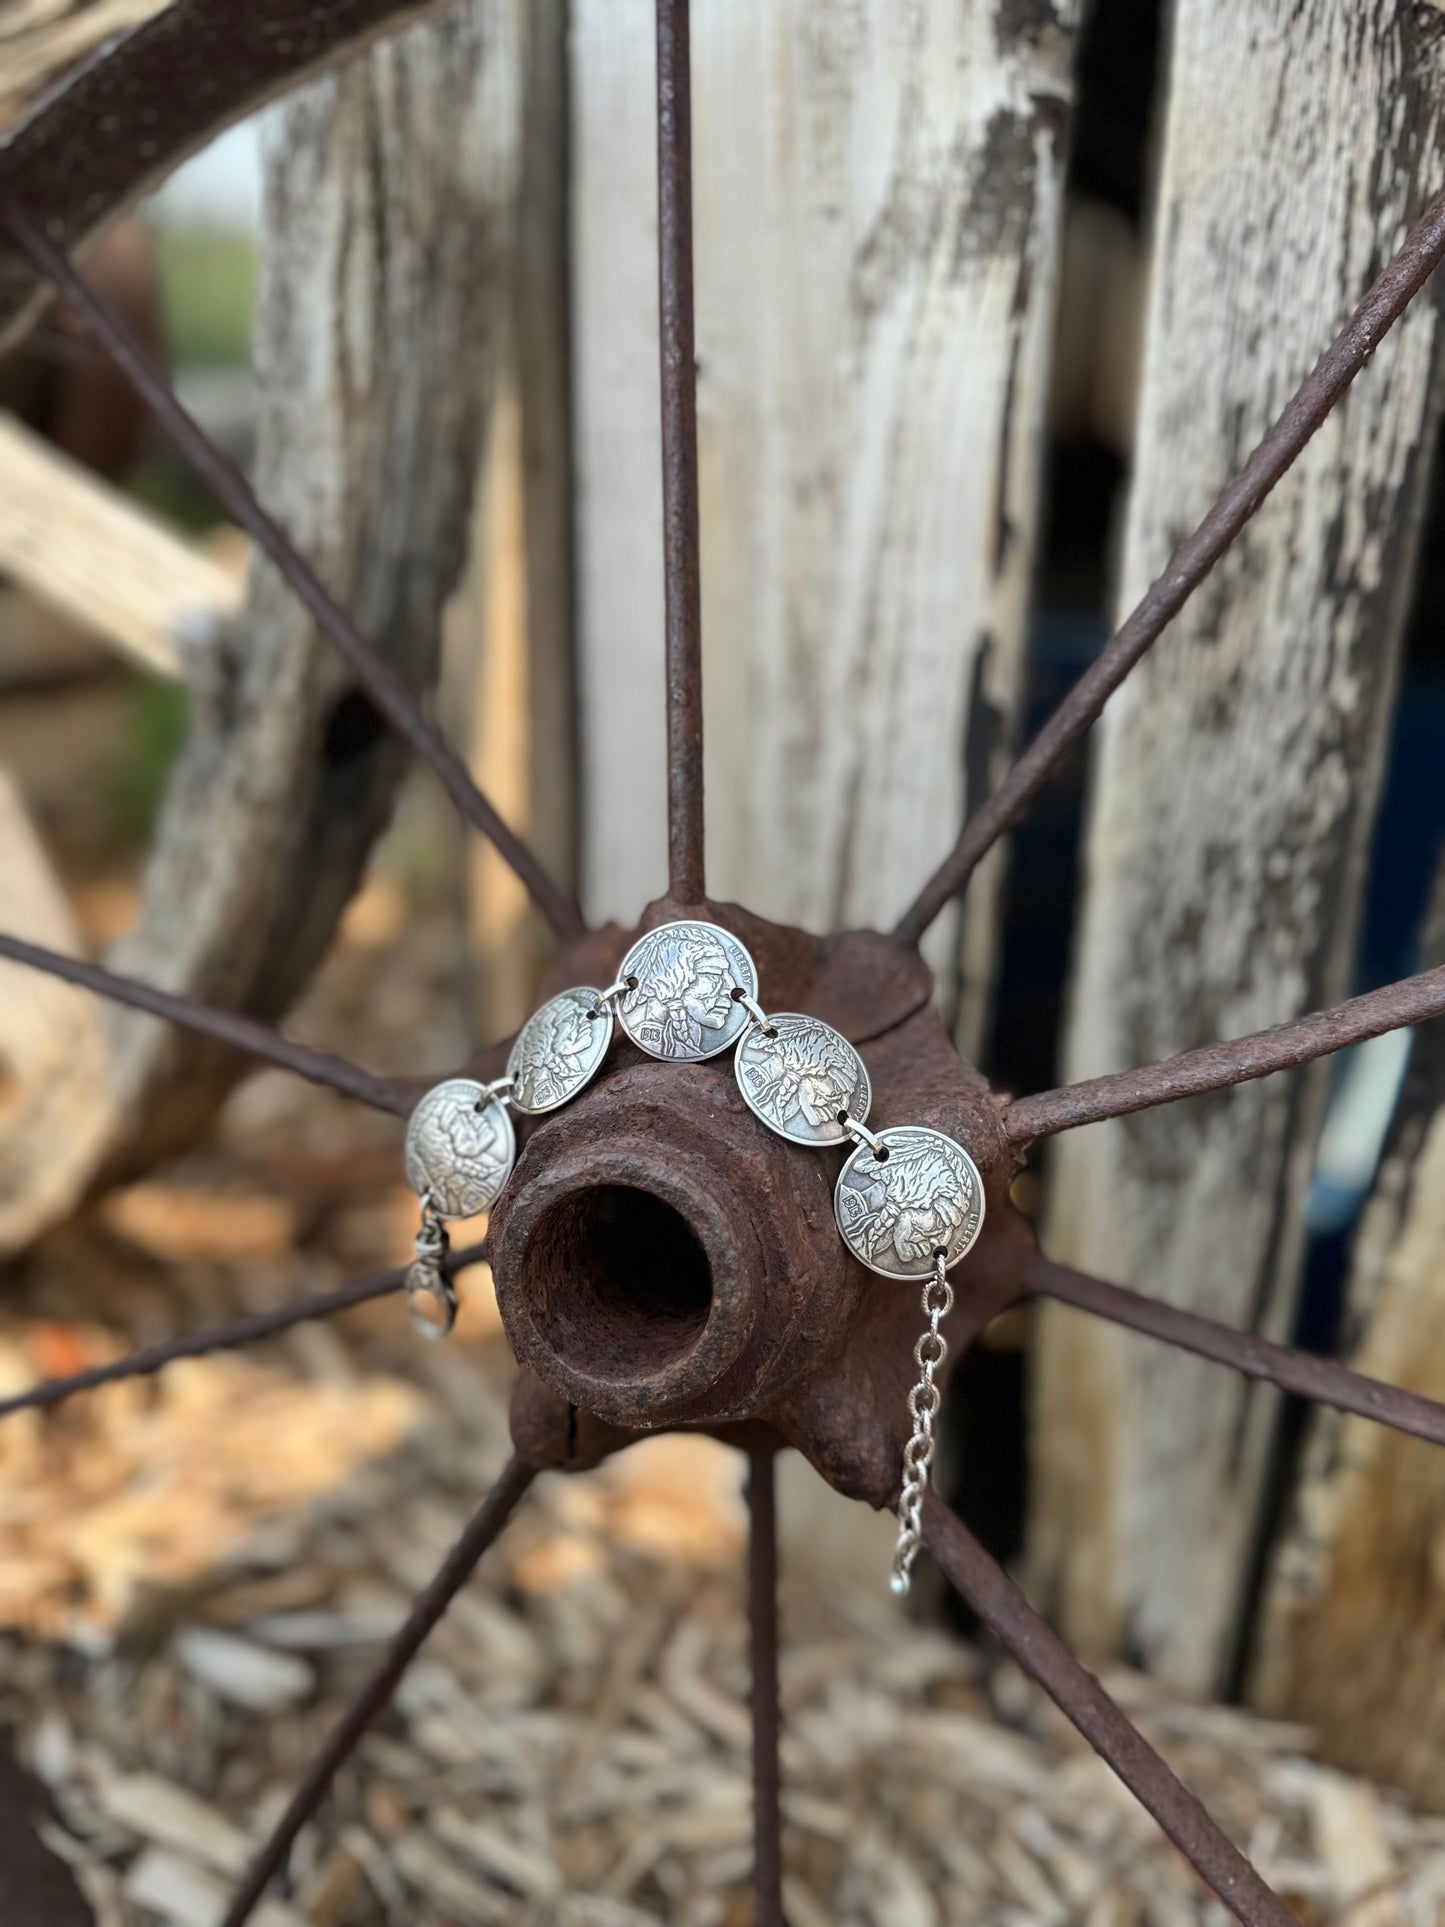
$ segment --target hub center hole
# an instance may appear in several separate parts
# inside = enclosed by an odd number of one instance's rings
[[[707,1323],[713,1300],[711,1271],[703,1248],[684,1216],[656,1195],[638,1188],[607,1183],[574,1194],[556,1204],[536,1228],[527,1253],[526,1270],[538,1288],[528,1292],[536,1324],[559,1358],[595,1376],[624,1383],[668,1366],[694,1346]]]

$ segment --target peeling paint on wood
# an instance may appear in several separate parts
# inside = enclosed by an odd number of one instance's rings
[[[1060,181],[1075,14],[1073,4],[1012,6],[859,0],[829,8],[751,0],[698,0],[692,25],[709,888],[810,928],[890,923],[955,835],[963,806],[971,688],[1004,722],[993,734],[993,774],[1016,710],[1059,221]],[[578,0],[574,59],[576,311],[586,882],[590,910],[630,918],[664,877],[652,13],[646,0]],[[992,887],[979,886],[968,974],[986,977]]]
[[[1422,301],[1383,344],[1375,362],[1206,586],[1108,709],[1096,747],[1087,895],[1065,1070],[1076,1080],[1291,1018],[1345,993],[1434,421],[1436,308]],[[1120,605],[1128,607],[1254,443],[1442,179],[1442,46],[1418,11],[1356,0],[1182,0],[1177,13],[1138,444]],[[1131,1651],[1193,1689],[1219,1686],[1234,1643],[1272,1433],[1272,1395],[1199,1362],[1050,1309],[1044,1323],[1037,1403],[1038,1513],[1032,1553],[1040,1592],[1086,1648]],[[1095,1127],[1060,1144],[1051,1207],[1051,1251],[1085,1269],[1247,1328],[1284,1335],[1295,1289],[1305,1194],[1326,1069]]]
[[[475,0],[394,38],[294,95],[269,125],[263,274],[256,347],[260,396],[256,490],[362,629],[421,692],[434,678],[441,611],[462,563],[481,434],[508,297],[506,275],[519,152],[516,0]],[[405,757],[336,656],[269,565],[255,564],[242,612],[185,665],[193,688],[189,740],[169,787],[146,876],[144,921],[117,949],[118,968],[173,990],[269,1018],[285,1010],[325,948],[390,808]],[[238,1059],[148,1018],[110,1012],[113,1077],[91,1102],[108,1116],[111,1165],[138,1164],[190,1139],[239,1072]]]

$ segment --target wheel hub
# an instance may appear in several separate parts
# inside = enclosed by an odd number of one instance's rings
[[[511,1346],[527,1374],[514,1418],[520,1449],[580,1467],[641,1432],[686,1425],[737,1437],[738,1428],[759,1428],[802,1451],[837,1489],[882,1507],[897,1493],[919,1322],[915,1291],[870,1274],[838,1239],[831,1194],[842,1156],[786,1143],[765,1129],[743,1101],[729,1062],[658,1063],[619,1036],[600,1078],[572,1104],[532,1125],[515,1172],[492,1214],[489,1243],[501,1314]],[[1022,1288],[1022,1261],[1033,1241],[1007,1197],[1015,1163],[986,1080],[957,1054],[930,1003],[931,977],[915,954],[872,932],[821,939],[725,905],[680,905],[665,899],[651,906],[636,931],[602,931],[568,950],[552,974],[549,991],[583,979],[608,980],[636,935],[682,914],[707,917],[736,932],[757,959],[765,1003],[814,1012],[843,1032],[865,1057],[878,1119],[927,1121],[967,1146],[983,1177],[989,1217],[983,1239],[960,1271],[951,1334],[953,1358]]]

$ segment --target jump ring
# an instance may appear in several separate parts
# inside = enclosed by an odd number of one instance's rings
[[[755,1024],[764,1034],[771,1037],[777,1035],[776,1027],[757,1001],[745,988],[739,986],[734,988],[731,994],[733,999],[745,1009],[751,1023]]]
[[[616,981],[607,988],[599,992],[589,1013],[592,1018],[598,1016],[609,1003],[613,1002],[634,987],[634,982],[626,977]]]
[[[858,1144],[867,1144],[872,1150],[876,1160],[887,1156],[887,1147],[881,1138],[856,1119],[840,1116],[839,1120],[842,1130]]]

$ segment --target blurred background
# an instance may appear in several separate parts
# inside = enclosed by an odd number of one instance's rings
[[[693,10],[710,891],[811,929],[890,921],[1244,457],[1445,177],[1445,12],[1347,0],[1105,0],[838,9],[701,2]],[[223,133],[94,241],[84,269],[168,366],[180,396],[418,689],[489,795],[596,917],[630,923],[664,878],[651,21],[645,0],[468,0]],[[0,923],[268,1020],[381,1071],[426,1077],[524,1019],[550,948],[517,883],[413,767],[79,327],[50,307],[0,365]],[[1003,1091],[1030,1092],[1266,1025],[1445,960],[1445,712],[1437,294],[1425,293],[1267,508],[928,944],[957,1043]],[[418,1346],[394,1302],[6,1425],[0,1447],[0,1729],[46,1812],[39,1833],[104,1921],[202,1922],[500,1460],[510,1363],[482,1268],[452,1347]],[[1445,1919],[1444,1471],[1431,1454],[1053,1309],[1024,1308],[965,1360],[951,1391],[938,1481],[1309,1922]],[[449,1622],[308,1836],[273,1921],[744,1921],[750,1919],[738,1469],[721,1446],[663,1438],[543,1501]],[[176,1331],[408,1259],[415,1222],[393,1123],[0,965],[0,1396]],[[905,1620],[883,1592],[891,1534],[790,1465],[783,1480],[790,1918],[795,1921],[1163,1921],[1224,1918],[934,1584]],[[1426,1032],[1383,1038],[1316,1068],[1046,1145],[1016,1193],[1056,1258],[1445,1397],[1445,1046]],[[36,0],[0,14],[0,116],[13,128],[85,52],[158,8]]]

